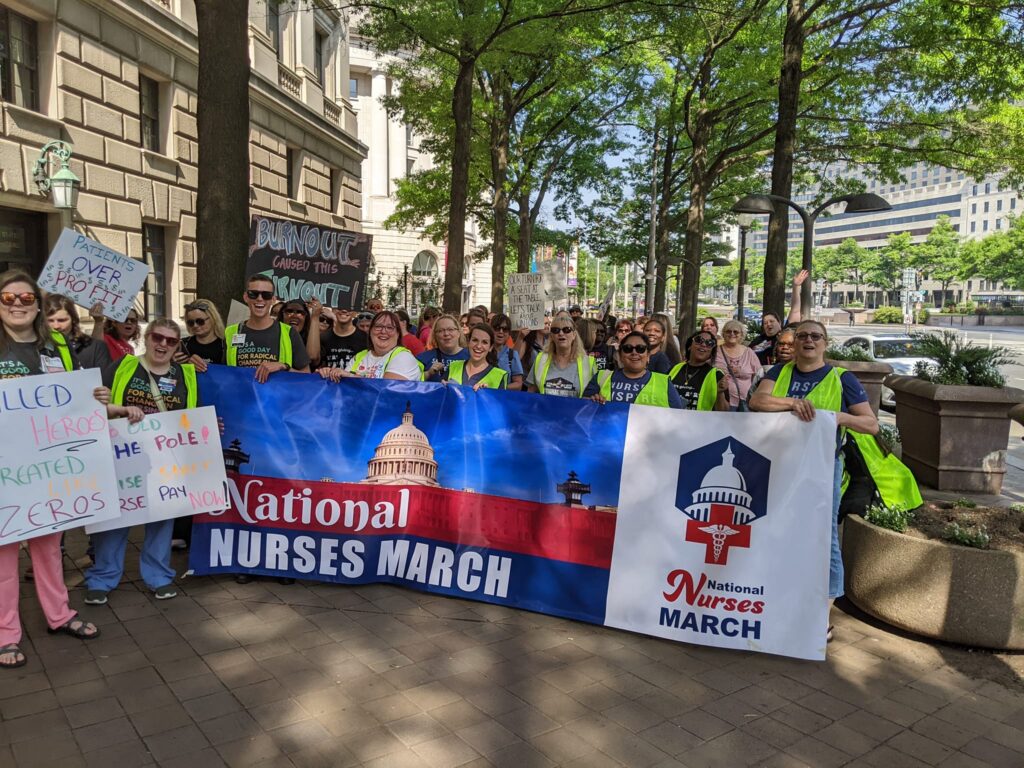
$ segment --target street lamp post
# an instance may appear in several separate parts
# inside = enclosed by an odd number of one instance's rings
[[[746,247],[746,237],[754,218],[753,214],[745,213],[747,214],[740,214],[738,218],[740,238],[739,245],[739,261],[737,295],[737,310],[736,319],[742,322],[744,310],[746,283],[746,269],[745,265]]]
[[[71,147],[63,141],[51,141],[43,147],[34,167],[33,177],[39,191],[43,196],[51,195],[55,207],[60,210],[72,210],[76,207],[80,182],[79,178],[71,171],[69,164],[72,153]],[[49,172],[51,153],[60,163],[58,170],[51,176]]]
[[[885,199],[872,193],[859,193],[833,197],[811,212],[791,200],[774,194],[757,194],[744,196],[733,205],[732,211],[739,214],[774,215],[774,202],[784,203],[794,209],[801,217],[803,224],[802,268],[810,273],[812,268],[814,223],[819,215],[828,208],[842,202],[846,203],[845,213],[863,213],[890,210],[891,206]],[[812,281],[805,280],[801,289],[801,314],[803,320],[808,317],[812,302]]]

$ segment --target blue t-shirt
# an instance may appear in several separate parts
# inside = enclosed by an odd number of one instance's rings
[[[524,371],[520,357],[516,350],[507,346],[497,351],[498,366],[508,374],[507,380],[510,384],[513,376],[524,376]]]
[[[667,374],[671,371],[672,365],[667,355],[663,352],[657,352],[649,358],[647,369],[650,371]]]
[[[460,351],[452,355],[445,354],[439,349],[433,350],[428,350],[418,355],[416,359],[423,365],[424,370],[425,380],[437,382],[447,380],[448,376],[448,368],[452,360],[469,360],[469,353],[467,349],[460,349]],[[440,374],[434,375],[429,375],[428,372],[435,361],[439,361],[443,364],[444,369]]]
[[[799,399],[805,398],[815,385],[821,382],[833,367],[827,364],[811,372],[803,373],[794,365],[792,372],[792,376],[787,396]],[[860,382],[853,373],[846,371],[841,375],[842,393],[842,411],[848,413],[851,406],[860,403],[867,402],[868,397]],[[774,366],[766,373],[764,378],[776,382],[785,364],[779,364]]]
[[[609,402],[633,403],[639,393],[649,382],[652,375],[650,371],[645,372],[643,376],[634,379],[626,377],[622,370],[617,370],[611,374],[610,385],[610,395]],[[683,410],[684,404],[679,394],[671,384],[667,389],[669,407]],[[600,386],[596,375],[588,385],[584,393],[586,398],[600,393]]]

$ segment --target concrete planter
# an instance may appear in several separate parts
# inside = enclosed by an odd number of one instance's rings
[[[938,385],[910,376],[892,375],[884,383],[894,391],[896,403],[896,420],[903,444],[902,460],[912,471],[918,481],[940,490],[960,490],[999,494],[1005,473],[1005,456],[1009,435],[1009,412],[1014,405],[1024,401],[1024,390],[1007,387],[1000,388]]]
[[[843,557],[846,574],[846,595],[861,609],[884,622],[919,635],[965,645],[997,649],[1024,650],[1024,555],[1007,551],[975,549],[901,534],[871,525],[858,515],[848,515],[845,519],[843,535]]]
[[[826,359],[827,363],[836,367],[841,367],[853,373],[863,386],[868,396],[871,407],[876,416],[879,410],[884,380],[893,373],[893,368],[888,364],[880,362],[845,361],[837,361]]]

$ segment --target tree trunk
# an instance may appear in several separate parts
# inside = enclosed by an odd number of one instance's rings
[[[466,58],[460,62],[453,92],[452,109],[454,124],[454,146],[451,167],[450,209],[448,226],[447,261],[445,269],[445,280],[442,306],[445,313],[460,314],[462,309],[463,279],[465,252],[465,229],[469,180],[470,153],[471,149],[473,76],[475,68],[475,58]]]
[[[799,101],[802,78],[802,60],[805,40],[803,0],[788,0],[786,24],[783,41],[783,54],[778,93],[778,114],[772,164],[772,194],[791,199]],[[788,231],[789,209],[785,204],[777,203],[769,224],[767,249],[764,267],[764,294],[763,309],[784,318],[784,304],[786,296],[786,261],[788,253]]]
[[[698,308],[699,282],[704,233],[704,220],[706,200],[706,193],[702,180],[698,177],[691,177],[690,202],[687,213],[687,224],[684,242],[684,256],[682,265],[683,285],[681,293],[682,301],[678,313],[679,324],[678,335],[681,346],[696,328]]]
[[[521,273],[529,273],[531,266],[532,226],[530,198],[528,191],[524,191],[519,194],[518,206],[519,230],[518,234],[517,247],[518,262],[517,271]]]
[[[669,212],[672,200],[672,191],[671,187],[676,141],[674,134],[670,131],[667,137],[662,164],[661,183],[661,191],[657,215],[657,229],[656,252],[657,274],[655,285],[655,299],[654,306],[656,311],[665,312],[667,308],[668,262],[670,250]]]
[[[204,148],[198,159],[197,228],[197,293],[226,313],[231,299],[240,297],[243,291],[249,240],[250,213],[249,202],[249,89],[250,67],[248,51],[248,0],[196,0],[199,47],[198,92],[198,145]]]
[[[512,117],[507,113],[511,108],[508,94],[501,83],[495,89],[497,97],[492,105],[493,110],[490,122],[490,136],[492,183],[494,191],[492,204],[493,228],[492,263],[491,277],[492,281],[490,309],[495,313],[504,312],[505,268],[507,258],[509,202],[507,188],[509,145],[509,129]]]

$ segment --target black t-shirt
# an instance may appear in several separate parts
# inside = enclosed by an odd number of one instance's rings
[[[182,339],[182,348],[188,356],[196,355],[207,363],[218,364],[224,364],[226,355],[226,344],[224,339],[214,337],[214,340],[208,343],[201,343],[195,335]]]
[[[7,339],[3,350],[0,354],[0,379],[10,379],[33,375],[64,372],[65,369],[60,356],[55,346],[50,342],[41,350],[36,342],[18,342]],[[73,368],[80,368],[72,352]]]
[[[718,380],[724,376],[723,372],[716,369],[709,363],[696,367],[684,364],[671,382],[682,399],[687,410],[697,410],[700,391],[706,377],[710,372],[714,371]]]
[[[345,369],[356,353],[368,348],[368,339],[365,333],[357,328],[347,336],[339,336],[331,329],[320,334],[321,352],[318,368],[340,368]]]
[[[236,347],[237,351],[236,363],[237,367],[255,368],[265,361],[278,361],[280,354],[280,323],[275,322],[265,329],[256,330],[248,328],[245,323],[240,324],[235,338],[226,339],[226,343]],[[290,335],[292,350],[291,369],[303,369],[309,365],[309,357],[305,345],[299,332],[290,326],[285,326]]]
[[[75,340],[71,346],[74,358],[82,368],[102,370],[112,363],[108,348],[104,342],[87,336],[82,336]]]
[[[150,375],[141,360],[125,390],[122,405],[139,407],[145,414],[156,413],[160,411],[153,394],[151,379],[162,397],[166,410],[175,410],[187,408],[187,392],[181,367],[178,363],[172,363],[167,373],[162,375]],[[112,388],[115,374],[121,362],[117,362],[107,367],[103,372],[103,384]]]

